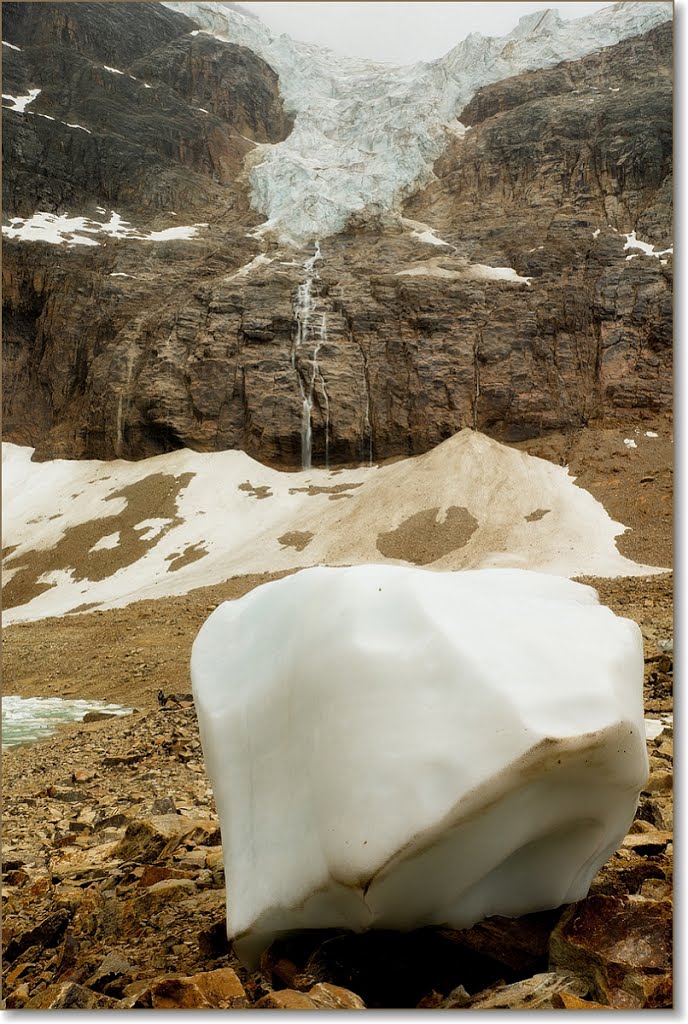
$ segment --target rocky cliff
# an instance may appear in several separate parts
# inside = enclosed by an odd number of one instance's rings
[[[373,203],[349,218],[343,231],[297,246],[264,228],[250,177],[291,133],[295,115],[273,66],[249,49],[202,31],[185,15],[157,4],[3,4],[4,132],[4,410],[6,439],[36,445],[38,457],[138,458],[184,446],[206,451],[237,447],[266,462],[296,467],[310,451],[313,464],[356,462],[424,451],[467,425],[508,440],[616,417],[671,409],[672,172],[672,42],[670,21],[584,57],[488,84],[458,108],[431,171],[392,208]],[[292,173],[329,174],[294,162]]]

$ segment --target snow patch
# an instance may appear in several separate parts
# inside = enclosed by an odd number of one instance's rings
[[[653,431],[645,431],[645,436],[649,438],[658,438],[659,434]]]
[[[41,89],[31,89],[27,95],[18,97],[3,93],[1,98],[12,102],[15,106],[7,106],[3,103],[3,108],[17,112],[24,112],[27,106],[33,102],[41,92]]]
[[[635,440],[633,439],[624,439],[624,444],[627,448],[632,449],[633,449],[637,448],[637,444]]]
[[[395,276],[426,277],[441,278],[449,280],[471,280],[488,282],[496,281],[531,285],[533,278],[519,275],[513,268],[502,267],[498,268],[480,264],[470,264],[465,260],[452,261],[457,265],[453,266],[448,265],[449,261],[445,258],[438,257],[423,262],[397,272]]]
[[[120,543],[120,533],[118,530],[117,532],[107,535],[101,538],[90,548],[90,552],[96,552],[102,550],[109,550],[118,547]]]
[[[97,246],[101,243],[76,232],[84,232],[89,235],[102,234],[112,238],[122,238],[145,241],[166,241],[195,238],[200,229],[209,227],[207,223],[176,227],[144,233],[133,227],[116,212],[112,210],[109,222],[101,222],[85,217],[72,217],[68,214],[55,214],[44,212],[37,212],[27,219],[12,218],[10,225],[2,225],[2,234],[11,239],[27,242],[42,241],[52,244],[77,244]],[[98,212],[105,213],[99,207]]]
[[[7,40],[2,40],[2,45],[19,52],[22,52],[20,47],[17,46],[6,41]]]
[[[120,75],[124,75],[124,72],[116,68],[105,65],[103,65],[103,68],[109,72]]]
[[[410,228],[412,236],[424,243],[442,247],[454,248],[451,244],[441,239],[429,225],[405,218],[401,218],[401,225],[406,228]]]
[[[646,255],[654,256],[658,258],[669,254],[673,254],[673,245],[661,251],[656,251],[654,245],[638,239],[635,230],[624,236],[626,238],[626,242],[624,246],[624,250],[633,249],[637,249]],[[629,260],[635,257],[631,255],[625,258]]]
[[[142,521],[134,526],[134,530],[140,534],[140,540],[147,541],[153,539],[161,533],[164,528],[170,525],[171,520],[164,518],[152,518]]]
[[[78,124],[74,124],[65,122],[61,122],[68,127],[81,130],[89,134],[93,134],[90,130]]]
[[[486,265],[474,264],[469,267],[468,276],[478,280],[491,280],[524,283],[530,286],[532,282],[532,278],[519,275],[513,268],[503,267],[491,267]]]
[[[600,230],[598,227],[592,234],[592,238],[595,239],[600,235]]]

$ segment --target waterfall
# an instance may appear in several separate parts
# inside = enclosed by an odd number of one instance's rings
[[[316,391],[316,384],[320,386],[325,417],[325,465],[329,464],[329,402],[325,382],[318,363],[318,355],[321,347],[327,339],[326,313],[318,310],[314,294],[314,285],[319,277],[315,264],[322,260],[320,245],[316,240],[314,253],[304,264],[305,278],[297,290],[295,306],[295,315],[297,327],[295,340],[291,353],[291,365],[295,371],[302,402],[301,425],[301,455],[302,469],[307,470],[312,467],[312,413]],[[299,367],[301,362],[310,362],[310,373],[304,374]],[[303,353],[308,351],[309,347],[313,349],[309,360]]]
[[[127,415],[129,410],[131,389],[131,385],[134,361],[134,356],[131,343],[128,344],[126,357],[127,359],[127,365],[126,382],[123,389],[119,392],[116,417],[116,445],[117,457],[121,458],[124,438],[124,423],[125,419],[124,404],[126,397]]]

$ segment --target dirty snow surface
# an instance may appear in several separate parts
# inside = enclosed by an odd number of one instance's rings
[[[403,197],[432,179],[432,166],[450,138],[463,135],[466,129],[456,117],[480,87],[529,70],[553,66],[563,60],[573,60],[631,36],[638,35],[673,16],[670,3],[620,3],[582,18],[564,22],[554,10],[525,15],[509,35],[499,38],[472,33],[437,61],[400,66],[345,57],[313,45],[296,41],[285,34],[274,37],[262,22],[216,2],[170,2],[165,5],[189,15],[210,34],[251,49],[277,72],[286,108],[295,114],[295,125],[289,137],[279,144],[257,146],[250,156],[254,206],[267,217],[263,230],[275,232],[283,241],[299,245],[341,231],[351,217],[366,210],[378,214],[396,210]]]
[[[137,600],[181,594],[243,574],[281,571],[318,564],[341,565],[375,562],[410,563],[438,570],[520,566],[549,574],[606,576],[645,575],[663,570],[637,564],[619,554],[613,539],[624,531],[588,492],[577,486],[567,470],[466,429],[424,455],[379,467],[283,472],[267,468],[239,450],[205,454],[182,450],[138,462],[63,461],[31,462],[32,448],[3,444],[3,523],[5,623],[36,619],[81,609],[121,607]],[[7,607],[7,595],[15,590],[14,607]]]

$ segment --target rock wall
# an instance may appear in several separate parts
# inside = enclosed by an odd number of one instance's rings
[[[575,62],[509,79],[481,90],[458,116],[471,130],[451,142],[434,167],[435,179],[408,199],[403,211],[361,215],[346,231],[321,241],[322,258],[313,264],[307,331],[299,330],[299,289],[308,280],[313,248],[298,251],[252,235],[261,217],[251,208],[245,169],[290,130],[274,72],[250,51],[193,31],[190,19],[154,4],[103,4],[57,5],[3,4],[4,37],[21,51],[3,47],[5,92],[20,96],[37,87],[42,92],[24,113],[5,110],[5,214],[26,219],[38,209],[105,218],[113,208],[143,232],[202,222],[194,237],[167,241],[95,236],[97,247],[4,238],[4,418],[6,439],[36,445],[38,457],[139,458],[184,446],[206,451],[237,447],[272,465],[301,465],[305,395],[310,398],[314,465],[357,462],[425,451],[465,426],[476,427],[499,439],[515,439],[592,422],[671,409],[672,334],[672,104],[671,23]],[[102,18],[128,6],[127,32]],[[38,29],[29,7],[51,11]]]

